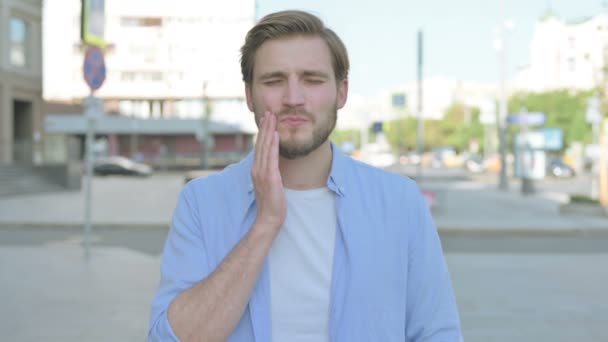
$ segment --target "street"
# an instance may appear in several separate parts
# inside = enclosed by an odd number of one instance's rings
[[[92,260],[86,261],[81,246],[83,235],[81,230],[72,228],[6,228],[0,229],[0,271],[4,274],[15,274],[0,284],[0,292],[9,294],[0,313],[0,329],[10,341],[29,341],[46,340],[77,341],[140,340],[145,337],[148,321],[149,305],[158,281],[160,255],[167,230],[154,228],[95,228],[92,238]],[[447,234],[442,239],[460,310],[465,341],[605,341],[608,337],[603,325],[608,319],[608,297],[605,290],[608,279],[608,234],[593,236],[547,236],[529,237],[507,236],[472,236]]]
[[[607,341],[604,322],[608,321],[608,297],[605,290],[608,280],[608,220],[599,218],[560,216],[557,209],[570,193],[584,193],[589,187],[589,178],[579,177],[571,180],[549,179],[538,183],[538,194],[532,197],[519,195],[518,181],[512,181],[509,193],[496,190],[496,174],[472,175],[460,170],[445,171],[426,172],[420,183],[421,188],[436,191],[438,206],[433,215],[439,229],[461,316],[465,341]],[[12,341],[132,341],[145,339],[151,300],[158,283],[161,255],[172,212],[184,180],[182,172],[157,173],[150,178],[96,177],[93,181],[93,226],[91,260],[84,258],[82,220],[83,192],[61,192],[0,199],[0,273],[7,275],[0,284],[0,291],[8,295],[0,312],[0,328],[4,339]]]
[[[536,254],[541,255],[564,254],[578,255],[608,253],[608,234],[589,235],[549,236],[504,236],[498,235],[480,236],[474,235],[444,234],[441,238],[444,252],[448,254],[466,253],[471,254]],[[92,247],[119,247],[127,249],[154,257],[160,256],[167,233],[167,229],[151,228],[96,228],[92,235]],[[50,229],[28,228],[0,229],[0,248],[9,246],[36,247],[52,246],[57,247],[69,247],[80,246],[83,240],[83,233],[81,229],[71,228],[54,228]]]

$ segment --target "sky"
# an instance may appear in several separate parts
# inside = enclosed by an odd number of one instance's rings
[[[514,76],[518,68],[528,63],[529,47],[536,23],[550,8],[560,18],[569,21],[590,17],[603,11],[604,0],[378,0],[257,0],[257,19],[271,12],[287,9],[299,9],[309,11],[321,17],[343,40],[348,49],[351,66],[349,85],[351,94],[369,96],[416,80],[416,38],[419,28],[424,33],[424,77],[443,77],[463,81],[498,82],[499,74],[498,56],[494,47],[495,33],[501,22],[510,21],[515,25],[506,35],[509,78]]]

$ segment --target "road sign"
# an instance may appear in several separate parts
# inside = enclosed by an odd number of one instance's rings
[[[403,93],[394,93],[396,94],[392,94],[392,104],[393,108],[400,109],[404,109],[406,106],[406,95]]]
[[[544,150],[560,151],[563,147],[563,132],[561,128],[544,128],[539,131],[544,135]]]
[[[83,65],[84,78],[89,87],[92,91],[99,89],[105,80],[106,75],[106,71],[104,58],[103,51],[97,47],[89,46],[85,52],[84,67]]]
[[[527,113],[512,114],[508,116],[506,120],[508,124],[514,125],[529,126],[541,125],[545,124],[546,120],[546,115],[541,112],[525,112]]]
[[[105,47],[106,43],[104,38],[105,24],[105,0],[81,0],[81,40],[86,45],[101,47]]]
[[[588,99],[587,105],[586,116],[586,121],[591,124],[597,124],[601,123],[602,119],[602,115],[600,111],[600,100],[598,96],[594,95]]]
[[[103,115],[103,100],[92,96],[88,96],[85,100],[85,117],[90,118],[97,119],[102,117]]]
[[[383,122],[379,121],[378,122],[374,122],[372,125],[372,132],[376,133],[380,133],[383,132]]]

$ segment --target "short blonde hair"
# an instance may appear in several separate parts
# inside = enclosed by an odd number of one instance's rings
[[[318,17],[304,11],[292,10],[272,13],[264,17],[247,33],[245,42],[241,49],[241,69],[243,81],[247,84],[251,85],[253,80],[253,72],[255,61],[255,55],[257,51],[266,41],[276,39],[284,38],[301,35],[306,36],[318,36],[325,40],[330,50],[335,77],[337,82],[348,78],[349,62],[347,51],[345,46],[335,32],[325,26],[323,22]]]

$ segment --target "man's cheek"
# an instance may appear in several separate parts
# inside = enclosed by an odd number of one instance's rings
[[[280,112],[281,108],[281,101],[277,97],[272,94],[266,94],[266,95],[262,97],[260,103],[262,111],[262,112],[269,111],[274,114],[276,114]]]

